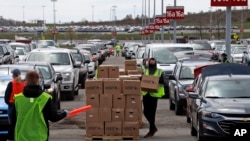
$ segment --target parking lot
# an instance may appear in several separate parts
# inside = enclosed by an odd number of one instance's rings
[[[170,111],[168,107],[168,99],[162,99],[158,101],[158,105],[156,121],[158,127],[158,131],[155,136],[151,138],[145,139],[143,137],[148,131],[148,125],[144,118],[143,120],[145,124],[140,130],[140,134],[141,140],[148,140],[181,141],[185,140],[186,141],[193,141],[197,139],[193,137],[190,134],[189,124],[185,122],[187,121],[185,116],[176,116],[173,111]],[[76,141],[85,140],[84,136],[85,134],[85,113],[76,116],[68,119],[65,119],[57,123],[50,123],[50,141]],[[85,102],[85,98],[84,89],[81,89],[76,97],[74,101],[62,101],[62,109],[70,110],[76,108],[86,105]],[[104,64],[109,64],[118,65],[123,68],[123,63],[124,59],[121,57],[116,57],[112,56],[106,60]]]

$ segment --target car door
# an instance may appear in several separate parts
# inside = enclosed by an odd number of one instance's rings
[[[174,100],[175,100],[176,85],[177,81],[176,83],[176,80],[169,80],[169,88],[170,98]],[[180,67],[180,63],[177,63],[177,65],[175,67],[172,75],[177,79],[177,76],[176,78],[179,69]]]
[[[75,62],[71,53],[68,55],[70,55],[70,59],[72,63],[73,67],[72,65],[73,69],[74,75],[74,87],[75,89],[78,85],[79,77],[79,68],[78,68],[73,65],[77,62],[76,61]]]

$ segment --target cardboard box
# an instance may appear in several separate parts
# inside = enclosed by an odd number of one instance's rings
[[[133,95],[126,95],[126,108],[137,109],[140,111],[143,111],[141,110],[142,108],[142,103],[141,96],[137,95],[139,96]]]
[[[100,96],[100,103],[99,107],[104,108],[104,107],[107,108],[112,108],[112,100],[113,102],[112,98],[113,100],[112,94],[103,94],[101,95]]]
[[[114,95],[113,96],[113,108],[125,108],[126,103],[125,100],[126,102],[126,97],[122,94],[116,94]]]
[[[86,97],[86,104],[89,105],[90,105],[94,108],[99,108],[100,99],[100,95],[98,94],[87,94]]]
[[[141,73],[142,75],[143,71],[141,67],[137,67],[137,70],[140,75]]]
[[[109,78],[119,78],[119,66],[110,66],[109,69]]]
[[[98,136],[103,136],[104,134],[104,122],[86,122],[86,135],[87,137]]]
[[[105,135],[110,136],[121,136],[122,134],[122,122],[120,121],[114,121],[110,122],[105,122]]]
[[[91,121],[95,122],[99,121],[99,108],[92,108],[86,111],[86,122],[91,122]]]
[[[124,69],[119,69],[119,75],[126,75],[126,73]]]
[[[109,78],[109,66],[105,66],[101,65],[103,66],[99,66],[97,70],[98,76],[96,77],[101,78]]]
[[[130,109],[126,108],[125,111],[125,121],[139,121],[139,113],[138,109]]]
[[[138,80],[138,78],[127,76],[129,75],[121,75],[120,74],[119,79],[121,82],[121,93],[123,93],[123,81],[126,80]]]
[[[145,91],[152,92],[157,92],[158,87],[159,83],[159,77],[157,77],[149,75],[144,75],[142,76],[141,85],[141,89]]]
[[[85,92],[86,96],[88,94],[103,94],[103,80],[99,79],[95,80],[86,80],[85,85]]]
[[[125,118],[124,116],[125,112],[124,114],[124,109],[122,108],[112,108],[112,121],[124,121],[124,117]]]
[[[107,80],[105,79],[103,83],[104,83],[104,94],[111,94],[109,95],[114,94],[120,94],[121,93],[121,89],[120,80],[119,79],[115,80]]]
[[[141,80],[142,76],[141,74],[132,74],[134,75],[130,74],[129,77],[134,78],[138,80]]]
[[[139,136],[139,122],[123,122],[122,129],[122,135],[125,136]]]
[[[135,75],[142,74],[137,70],[128,70],[127,73],[129,75]]]
[[[111,121],[112,117],[111,119],[111,108],[99,108],[99,121],[104,121],[102,122],[106,121],[104,122],[108,121]]]
[[[123,94],[128,95],[141,95],[141,87],[140,89],[141,82],[138,80],[123,80]]]
[[[125,64],[124,62],[125,67],[125,71],[132,70],[137,70],[137,65],[136,60],[125,60]]]

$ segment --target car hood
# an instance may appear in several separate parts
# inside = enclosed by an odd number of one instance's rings
[[[72,66],[70,65],[53,65],[54,70],[57,72],[72,72]]]
[[[232,54],[232,57],[242,57],[244,55],[241,53],[239,54]]]
[[[207,109],[208,111],[218,113],[222,113],[239,114],[243,114],[247,113],[250,114],[250,98],[234,98],[226,99],[222,98],[220,99],[206,99],[208,103],[207,104],[211,106],[211,107]]]
[[[162,70],[163,71],[173,71],[176,64],[157,64],[157,68]]]
[[[3,97],[0,97],[0,109],[3,109],[1,110],[5,109],[9,108],[8,107],[6,103],[5,102]]]

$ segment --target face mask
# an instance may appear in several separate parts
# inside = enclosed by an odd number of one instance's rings
[[[149,64],[149,68],[155,68],[156,66],[156,64]]]

